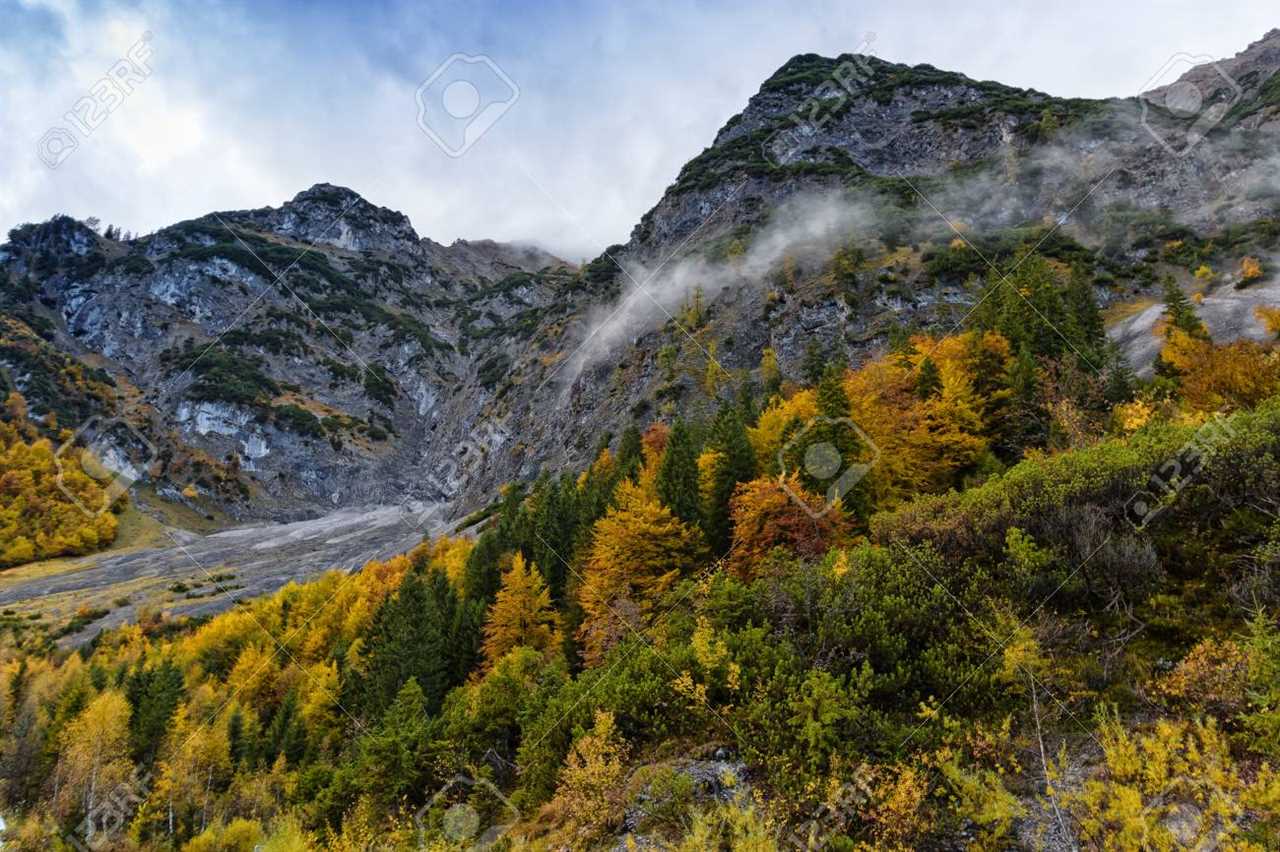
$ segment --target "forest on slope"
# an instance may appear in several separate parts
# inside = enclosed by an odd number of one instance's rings
[[[0,423],[0,547],[0,568],[58,556],[88,553],[111,544],[117,534],[116,512],[127,498],[110,490],[111,475],[92,457],[71,444],[72,430],[60,430],[54,417],[41,425],[60,436],[57,447],[28,418],[25,400],[17,391],[9,393]]]
[[[1168,282],[1154,376],[1138,379],[1107,342],[1089,276],[1055,259],[1024,255],[1007,278],[992,276],[965,331],[948,335],[896,333],[890,350],[853,368],[813,347],[796,375],[784,375],[770,349],[749,376],[730,375],[709,358],[702,388],[716,410],[711,417],[658,417],[601,440],[590,466],[507,487],[475,539],[438,537],[402,556],[282,590],[205,621],[150,617],[65,653],[37,628],[8,616],[0,624],[0,803],[7,849],[462,849],[478,838],[508,849],[1276,848],[1280,837],[1280,629],[1280,351],[1273,342],[1213,343],[1184,292]],[[45,463],[20,436],[3,481],[20,483]],[[35,516],[19,521],[37,530],[57,525]]]

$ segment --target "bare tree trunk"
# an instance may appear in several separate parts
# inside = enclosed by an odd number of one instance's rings
[[[1028,676],[1033,704],[1034,718],[1046,793],[1065,840],[1073,850],[1077,848],[1073,834],[1068,827],[1064,816],[1060,809],[1049,778],[1047,755],[1042,734],[1040,713],[1038,705],[1035,678],[1028,671]]]
[[[95,830],[94,814],[96,794],[96,785],[98,773],[98,763],[96,755],[90,773],[90,778],[85,800],[86,812],[85,823],[86,827],[86,840],[91,840]]]

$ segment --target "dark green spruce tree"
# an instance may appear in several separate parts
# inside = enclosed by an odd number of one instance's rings
[[[475,601],[463,603],[442,570],[428,568],[410,572],[404,579],[396,593],[390,596],[375,613],[366,643],[363,672],[350,683],[345,695],[351,704],[362,709],[368,719],[378,718],[393,701],[404,684],[412,677],[422,689],[430,713],[436,712],[448,689],[464,680],[476,657],[484,609]]]
[[[656,485],[659,499],[674,515],[689,524],[698,524],[701,516],[698,481],[697,455],[698,451],[689,428],[681,418],[672,427],[668,436],[666,448],[658,471]]]
[[[939,369],[931,357],[927,356],[921,361],[916,378],[915,392],[918,398],[925,400],[929,399],[941,393],[942,387],[942,381]]]
[[[738,484],[749,481],[755,477],[757,470],[755,453],[748,439],[746,428],[740,409],[734,405],[726,405],[719,413],[713,426],[709,444],[719,455],[713,474],[712,482],[703,516],[703,529],[707,541],[715,554],[722,555],[728,551],[731,543],[730,501]]]
[[[808,385],[816,385],[821,379],[826,366],[826,359],[822,347],[815,341],[810,341],[806,348],[801,366],[802,377]]]
[[[1168,324],[1168,329],[1178,329],[1193,337],[1208,340],[1208,332],[1195,310],[1193,304],[1171,276],[1166,276],[1162,282],[1164,307],[1163,315]]]
[[[1006,460],[1012,461],[1020,457],[1026,448],[1043,446],[1048,437],[1048,419],[1044,404],[1038,365],[1029,345],[1024,343],[1009,369],[1008,382],[1011,392],[1008,427],[1005,439],[1002,443],[1000,455]]]
[[[539,568],[555,600],[562,601],[568,573],[568,563],[573,557],[578,517],[576,485],[571,475],[565,474],[555,480],[544,474],[535,486],[530,499],[530,524],[531,538],[523,549],[525,556]],[[593,503],[601,502],[598,494],[589,487]]]
[[[184,679],[181,669],[170,660],[166,659],[158,664],[145,669],[139,669],[125,681],[125,694],[131,709],[129,724],[129,741],[134,760],[145,765],[150,765],[181,699],[184,691]]]
[[[390,809],[408,797],[418,795],[425,786],[427,769],[430,765],[428,750],[431,738],[431,728],[427,698],[415,678],[410,678],[398,691],[394,699],[376,726],[364,733],[357,742],[357,773],[360,789],[371,792],[383,807]]]
[[[618,450],[616,458],[616,471],[618,479],[625,478],[634,479],[638,474],[641,468],[643,460],[641,434],[639,429],[635,424],[631,424],[624,431],[619,441]]]
[[[1105,348],[1106,338],[1104,324],[1095,296],[1092,278],[1084,267],[1078,264],[1073,266],[1065,295],[1065,302],[1069,319],[1068,328],[1074,343],[1086,354],[1098,356],[1093,360],[1105,360],[1107,353]]]

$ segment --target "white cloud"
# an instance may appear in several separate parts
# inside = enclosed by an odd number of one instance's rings
[[[772,71],[797,52],[837,53],[855,48],[870,30],[882,58],[923,63],[1064,95],[1132,94],[1175,52],[1230,56],[1271,26],[1271,8],[1257,1],[1215,6],[1189,2],[1125,5],[1089,0],[1062,9],[982,1],[940,13],[936,3],[876,1],[855,5],[832,0],[803,4],[685,2],[651,6],[451,4],[387,6],[310,5],[285,12],[274,6],[185,3],[34,3],[0,0],[0,18],[14,23],[0,39],[0,228],[65,212],[144,231],[212,210],[278,204],[317,181],[349,185],[376,203],[407,212],[420,234],[446,242],[458,237],[533,240],[571,257],[592,256],[608,243],[621,242],[689,158],[702,149]],[[442,156],[415,124],[414,89],[444,57],[456,52],[489,52],[521,86],[521,99],[463,159]],[[36,142],[145,29],[154,33],[153,75],[54,172],[35,156]]]

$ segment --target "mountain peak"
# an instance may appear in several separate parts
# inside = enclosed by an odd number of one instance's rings
[[[335,185],[325,182],[320,182],[296,194],[291,201],[285,204],[296,204],[310,202],[344,205],[352,205],[360,202],[369,203],[359,193],[347,187]]]
[[[328,244],[348,250],[388,250],[414,247],[420,240],[409,220],[403,213],[373,204],[357,192],[347,187],[321,182],[297,194],[278,208],[264,208],[246,214],[255,224],[303,241]]]

